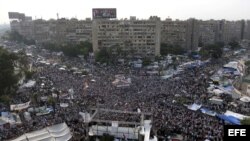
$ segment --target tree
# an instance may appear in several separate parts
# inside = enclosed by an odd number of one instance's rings
[[[229,43],[227,44],[231,46],[231,50],[232,48],[233,50],[239,48],[240,48],[240,46],[238,42],[236,41],[232,41]]]
[[[111,59],[111,54],[110,50],[109,50],[106,48],[102,48],[96,53],[95,57],[96,55],[96,59],[98,62],[105,63],[109,63]]]
[[[246,67],[246,73],[249,74],[250,74],[250,61],[246,61],[245,63]]]
[[[38,94],[37,93],[33,93],[32,96],[32,103],[33,101],[34,105],[37,105],[39,100],[38,99]]]
[[[15,94],[19,80],[20,80],[20,78],[24,77],[26,70],[27,72],[28,66],[28,62],[27,57],[25,53],[21,51],[16,54],[9,52],[1,47],[0,48],[0,101],[7,102],[8,102],[9,99],[10,101],[11,95]]]
[[[204,47],[202,47],[199,53],[201,54],[202,58],[206,58],[204,59],[211,57],[209,58],[213,58],[217,59],[221,57],[223,52],[222,47],[222,46],[217,45],[219,44],[210,44],[212,45],[208,45]]]
[[[6,32],[6,33],[8,37],[5,38],[11,41],[15,41],[21,43],[23,43],[27,45],[34,45],[35,44],[35,40],[31,39],[28,39],[23,36],[16,31],[12,31],[10,32]]]
[[[56,101],[54,97],[50,96],[48,97],[48,101],[47,101],[49,105],[52,105],[54,113],[55,111],[56,105]]]
[[[1,47],[0,48],[0,99],[1,97],[0,101],[6,102],[8,101],[4,101],[9,99],[8,96],[10,94],[14,94],[16,89],[19,78],[18,74],[15,74],[15,65],[18,58],[15,54],[11,53],[10,53],[6,50]]]
[[[169,54],[180,55],[184,53],[185,53],[185,49],[178,45],[174,45],[162,43],[161,46],[161,55],[168,55]]]
[[[86,41],[85,42],[81,42],[78,44],[70,43],[62,44],[58,44],[47,42],[49,43],[43,43],[42,47],[43,46],[46,50],[47,49],[51,51],[58,52],[62,51],[64,54],[65,55],[69,57],[78,57],[78,55],[84,55],[85,59],[86,59],[90,52],[93,52],[93,48],[91,43]]]
[[[146,66],[151,64],[151,62],[150,58],[146,58],[148,57],[142,59],[144,60],[142,60],[143,62],[142,61],[143,66]]]
[[[250,118],[244,118],[244,119],[240,121],[242,125],[250,125]]]

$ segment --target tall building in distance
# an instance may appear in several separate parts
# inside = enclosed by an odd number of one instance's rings
[[[187,46],[187,23],[186,21],[182,21],[178,20],[174,21],[171,19],[169,18],[161,22],[161,43],[163,43],[175,46],[179,46],[183,48],[186,48]]]
[[[148,20],[140,20],[134,19],[136,18],[132,16],[130,20],[114,20],[98,19],[94,19],[92,28],[93,30],[93,36],[92,40],[94,52],[96,52],[102,48],[106,48],[119,47],[124,51],[131,53],[135,55],[146,56],[155,56],[160,55],[160,30],[161,32],[160,19],[157,17],[152,17]]]
[[[195,19],[191,18],[192,19],[188,19],[187,22],[187,26],[186,31],[187,29],[187,34],[186,47],[188,51],[194,51],[198,48],[199,32],[200,32],[199,29],[199,21]]]
[[[12,31],[16,31],[20,34],[29,39],[34,39],[37,43],[50,42],[60,43],[67,42],[71,42],[78,43],[82,41],[87,41],[91,42],[92,40],[92,21],[89,17],[84,20],[78,20],[74,18],[70,19],[61,18],[61,19],[58,18],[57,20],[53,19],[47,20],[40,19],[32,20],[31,18],[24,16],[26,15],[23,16],[27,18],[19,18],[20,14],[16,12],[11,12],[10,11],[9,16],[11,20],[10,23],[11,29]]]
[[[200,30],[199,39],[199,44],[201,45],[205,45],[214,44],[218,39],[217,40],[218,36],[219,22],[215,20],[210,20],[206,21],[200,21],[199,32]]]

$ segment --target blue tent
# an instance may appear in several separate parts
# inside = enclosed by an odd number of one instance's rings
[[[219,118],[225,121],[235,125],[240,125],[240,119],[237,118],[233,116],[228,116],[220,114],[216,116],[220,117]]]

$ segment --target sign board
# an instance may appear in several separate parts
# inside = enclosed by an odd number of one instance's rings
[[[9,19],[16,19],[25,20],[25,14],[16,12],[10,12],[8,13],[9,15]]]
[[[112,18],[116,18],[116,8],[94,8],[93,10],[92,8],[92,13],[93,19],[103,19]]]

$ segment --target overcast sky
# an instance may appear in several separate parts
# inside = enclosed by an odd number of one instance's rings
[[[9,23],[8,14],[9,11],[14,12],[20,12],[24,13],[28,16],[32,16],[33,19],[38,18],[48,19],[52,18],[56,19],[56,13],[59,13],[59,17],[64,17],[69,18],[76,17],[79,19],[84,19],[92,16],[92,8],[117,8],[117,18],[128,18],[131,16],[135,16],[138,18],[147,18],[152,15],[156,15],[161,17],[163,19],[169,17],[173,19],[187,19],[191,17],[207,20],[208,19],[225,19],[229,20],[250,19],[250,0],[0,0],[0,24],[5,23]]]

